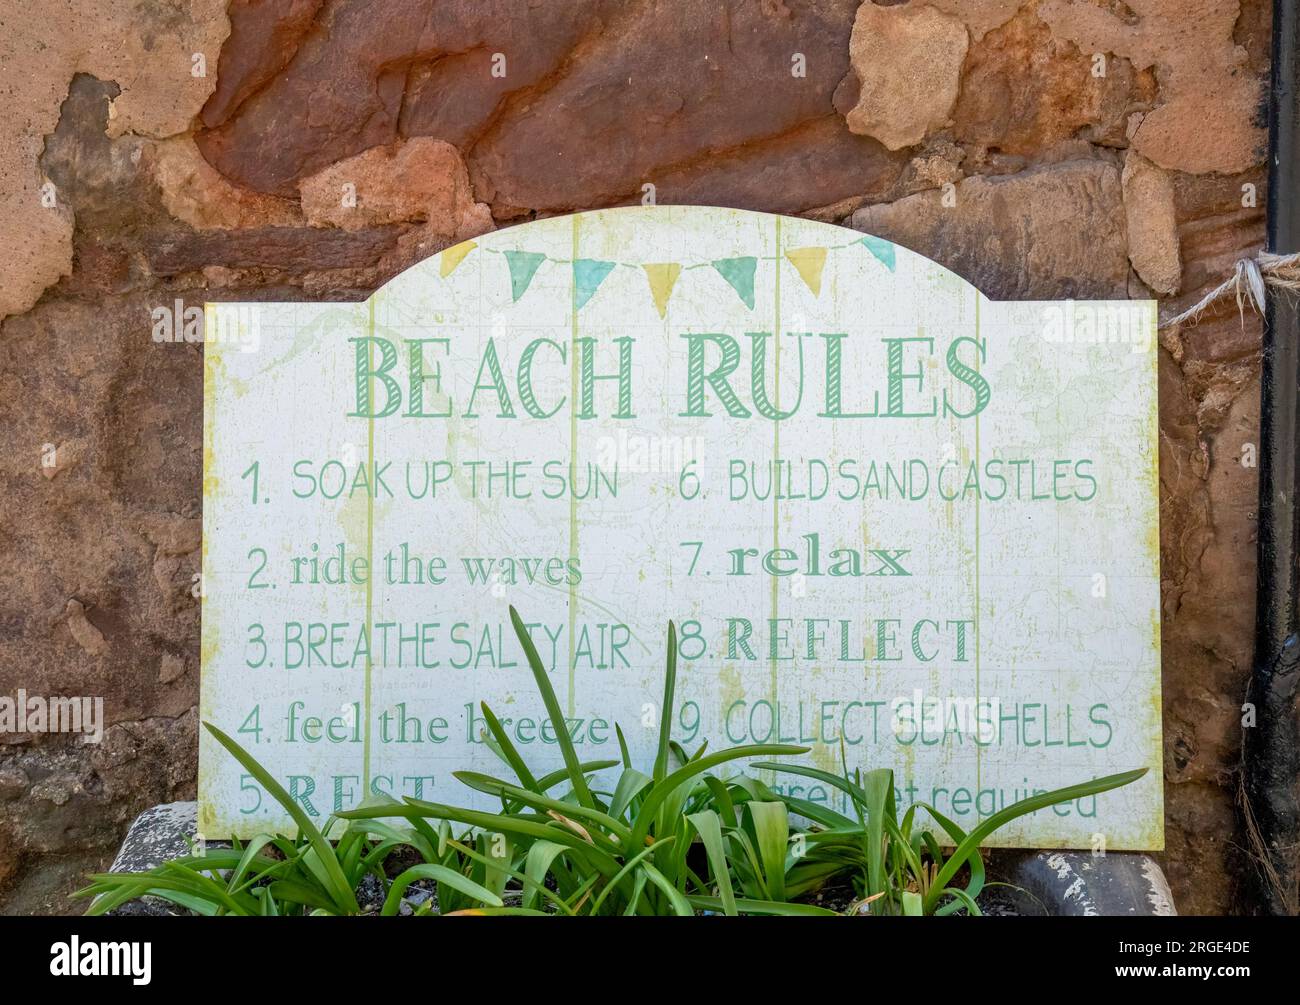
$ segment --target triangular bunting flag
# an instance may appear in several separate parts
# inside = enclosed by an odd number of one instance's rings
[[[614,267],[614,262],[584,259],[578,259],[573,263],[574,275],[574,297],[575,309],[581,309],[591,298]]]
[[[785,251],[785,257],[795,268],[814,296],[820,296],[821,278],[827,255],[827,249],[823,247],[806,247]]]
[[[647,276],[655,305],[661,319],[665,317],[668,302],[681,270],[681,265],[677,263],[661,263],[659,264],[646,264],[642,266]]]
[[[509,268],[511,280],[513,300],[517,302],[529,286],[539,266],[546,256],[540,253],[517,251],[504,251]]]
[[[440,276],[444,278],[451,274],[465,258],[478,245],[473,241],[465,241],[444,250],[440,257]]]
[[[757,262],[756,258],[747,256],[713,261],[712,264],[715,269],[732,287],[749,309],[753,309],[755,304],[754,289],[754,278]]]
[[[891,242],[872,236],[865,236],[860,242],[883,264],[892,272],[895,270],[895,247]]]

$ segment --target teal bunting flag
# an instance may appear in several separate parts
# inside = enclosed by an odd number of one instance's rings
[[[893,243],[873,236],[866,236],[861,239],[861,243],[869,250],[871,254],[893,273],[896,265],[895,248]]]
[[[756,257],[747,256],[735,258],[716,260],[711,263],[715,270],[728,282],[748,308],[753,309],[755,304],[754,287],[754,279],[757,261]]]
[[[546,256],[540,253],[517,251],[504,251],[510,274],[513,300],[517,302],[528,288],[539,266]]]
[[[614,268],[614,262],[586,259],[578,259],[573,263],[574,277],[574,301],[575,309],[581,309],[593,296],[603,281]]]

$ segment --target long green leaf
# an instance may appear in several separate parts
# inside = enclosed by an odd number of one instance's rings
[[[971,878],[964,891],[967,896],[973,900],[982,891],[985,881],[985,873],[982,856],[978,847],[968,858],[971,872]],[[961,827],[928,804],[921,803],[917,805],[926,810],[943,828],[953,841],[955,847],[959,847],[966,838],[966,833]],[[932,848],[930,853],[936,862],[943,862],[941,855],[937,850]]]
[[[731,882],[730,871],[724,846],[719,815],[714,810],[706,810],[686,817],[698,833],[704,846],[714,882],[717,886],[723,912],[726,916],[737,916],[736,904]]]
[[[522,887],[527,887],[529,882],[528,878],[525,874],[499,864],[500,860],[487,857],[472,848],[457,841],[451,840],[449,846],[466,858],[480,863],[495,871],[501,872],[520,883]],[[572,914],[572,912],[560,897],[543,885],[539,889],[540,894],[566,914]]]
[[[506,835],[481,832],[479,836],[479,850],[483,857],[481,861],[484,871],[481,878],[482,884],[498,896],[502,895],[511,876],[511,863],[513,859],[511,843],[506,839]],[[499,841],[502,846],[501,854],[496,854],[494,849]]]
[[[620,750],[622,764],[625,769],[632,769],[631,759],[625,736],[619,724],[615,723],[616,736]]]
[[[335,911],[334,903],[318,887],[291,880],[276,880],[269,885],[270,894],[276,901],[296,903],[309,907]]]
[[[575,796],[582,805],[596,810],[596,803],[587,783],[569,734],[566,719],[530,635],[515,608],[511,605],[509,609],[511,621],[534,677],[555,730],[556,738],[572,783]]]
[[[671,739],[672,713],[674,701],[677,657],[677,644],[675,624],[670,619],[668,627],[668,647],[663,697],[655,762],[653,766],[652,777],[656,783],[662,781],[668,772],[668,757]]]
[[[497,814],[411,799],[402,807],[361,807],[338,814],[345,819],[366,819],[380,817],[426,818],[446,821],[451,820],[471,826],[532,839],[551,840],[569,847],[574,853],[594,864],[602,875],[613,875],[620,866],[614,857],[557,823],[543,823],[513,815]]]
[[[549,773],[538,779],[538,791],[544,793],[569,777],[568,768],[562,768]],[[584,775],[588,775],[618,765],[620,761],[607,759],[580,763],[579,767]]]
[[[433,879],[491,907],[499,908],[505,905],[497,894],[456,871],[441,865],[430,863],[423,863],[407,869],[393,880],[381,912],[385,916],[396,916],[399,912],[403,894],[412,883],[420,879]]]
[[[837,912],[809,904],[784,903],[751,899],[737,899],[736,908],[740,914],[751,914],[785,916],[815,916],[838,917]],[[686,898],[692,905],[707,910],[720,911],[722,906],[719,898],[713,897],[691,895]]]
[[[856,867],[852,862],[844,862],[833,860],[823,860],[809,856],[805,856],[794,864],[787,872],[785,880],[786,884],[786,899],[793,900],[821,887],[830,877]]]
[[[673,909],[673,913],[678,916],[693,917],[694,913],[689,902],[682,892],[672,885],[664,875],[649,862],[643,862],[640,867],[644,872],[649,882],[657,887],[664,893]]]
[[[642,844],[649,833],[651,823],[660,805],[684,782],[720,764],[749,757],[768,755],[793,755],[806,753],[809,748],[780,744],[755,744],[719,751],[691,762],[667,776],[653,787],[644,797],[633,828],[631,843],[634,847]]]
[[[549,917],[544,911],[519,907],[501,907],[499,908],[473,908],[463,909],[452,912],[446,916],[514,916],[537,917]]]
[[[266,846],[272,843],[273,839],[270,835],[257,835],[250,841],[235,869],[231,871],[227,884],[227,889],[233,891],[240,888],[245,875],[252,866],[255,858],[259,857]]]
[[[501,723],[486,703],[481,701],[480,706],[489,730],[496,740],[502,756],[514,771],[521,785],[525,788],[535,791],[542,791],[538,786],[537,780],[529,769]]]
[[[652,783],[652,779],[641,772],[631,768],[627,768],[621,773],[610,803],[610,815],[621,819],[625,811],[637,795]]]
[[[627,876],[632,873],[643,860],[663,849],[671,846],[675,839],[671,837],[643,849],[636,855],[629,859],[620,871],[606,883],[604,888],[593,903],[590,912],[593,916],[597,913],[610,893],[619,887]],[[634,884],[634,896],[639,888]]]
[[[333,848],[307,814],[265,768],[260,765],[246,750],[212,723],[204,723],[208,730],[290,815],[298,826],[300,834],[306,836],[315,850],[328,881],[329,892],[337,907],[344,913],[358,914],[360,910],[354,893],[334,853]]]
[[[734,803],[726,783],[714,776],[706,776],[704,780],[706,786],[712,796],[712,804],[719,817],[721,824],[728,827],[736,827],[736,817]]]
[[[848,794],[855,804],[865,804],[867,800],[866,794],[861,787],[844,778],[822,770],[803,765],[778,762],[756,762],[751,767],[756,770],[771,770],[811,778],[822,782]]]
[[[970,831],[936,876],[926,896],[925,913],[932,913],[939,899],[945,894],[947,884],[974,850],[978,849],[986,837],[1016,818],[1062,802],[1100,793],[1129,784],[1145,775],[1148,769],[1143,768],[1112,775],[1030,797],[1014,804],[991,816]]]
[[[863,787],[867,797],[865,801],[866,818],[866,852],[868,871],[868,896],[886,892],[885,873],[885,853],[884,836],[886,808],[893,790],[893,772],[888,769],[877,769],[867,773]]]
[[[634,916],[640,912],[643,893],[648,880],[645,871],[637,871],[634,877],[633,891],[628,903],[623,912],[623,916]]]
[[[763,871],[763,883],[769,900],[782,901],[786,900],[785,891],[786,854],[789,842],[789,822],[784,802],[751,801],[746,804],[754,834],[756,847]]]
[[[555,859],[566,852],[566,847],[555,842],[542,840],[532,843],[525,860],[524,873],[527,878],[523,886],[522,907],[531,908],[535,906],[545,887],[545,879]]]
[[[826,806],[796,797],[786,796],[780,796],[790,811],[826,828],[831,829],[842,827],[858,827],[857,822]]]
[[[568,816],[593,823],[608,831],[622,843],[630,837],[630,831],[624,824],[605,813],[553,799],[517,786],[510,785],[477,773],[457,771],[452,774],[461,782],[480,791],[503,796],[535,808],[555,811]]]
[[[974,898],[969,895],[966,891],[955,888],[945,890],[945,895],[954,898],[954,903],[960,906],[964,906],[970,916],[982,916],[982,912]]]

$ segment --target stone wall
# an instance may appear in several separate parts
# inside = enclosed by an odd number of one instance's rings
[[[886,236],[953,268],[995,298],[1160,297],[1168,314],[1191,303],[1264,239],[1264,98],[1269,36],[1268,0],[717,0],[232,0],[71,2],[0,5],[0,519],[0,694],[104,694],[110,730],[99,746],[20,734],[0,736],[0,884],[39,867],[42,857],[111,846],[142,807],[193,793],[195,775],[201,450],[201,346],[152,342],[151,309],[214,299],[360,299],[389,276],[461,238],[546,215],[640,201],[651,184],[658,202],[708,204],[813,216]],[[1256,478],[1249,447],[1258,433],[1259,324],[1229,308],[1162,336],[1160,367],[1164,686],[1169,880],[1185,913],[1242,910],[1243,842],[1234,814],[1240,716],[1253,620]],[[335,194],[351,181],[359,206],[345,211]]]

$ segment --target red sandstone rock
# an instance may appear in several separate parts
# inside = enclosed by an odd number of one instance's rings
[[[873,136],[892,151],[919,143],[929,132],[947,127],[959,92],[961,72],[968,48],[968,34],[962,22],[927,5],[913,4],[886,7],[867,2],[858,7],[849,46],[851,65],[858,89],[856,100],[845,115],[849,129],[856,134]]]
[[[766,160],[787,199],[809,154],[785,140],[827,117],[830,97],[847,68],[849,32],[857,3],[841,0],[825,5],[742,4],[728,9],[675,0],[666,5],[593,0],[510,11],[469,3],[371,5],[346,1],[328,6],[283,73],[243,101],[237,115],[198,136],[201,151],[226,176],[257,190],[291,195],[300,180],[339,160],[402,137],[429,136],[462,146],[478,197],[508,216],[512,206],[552,212],[641,198],[641,185],[688,173],[705,189],[712,159],[743,152]],[[888,162],[877,153],[864,169],[832,160],[815,182],[834,195],[794,208],[810,208],[841,197]],[[505,78],[492,76],[494,52],[505,56]],[[806,59],[806,77],[792,75],[796,52]],[[253,70],[232,59],[232,71],[242,78]],[[231,9],[236,32],[244,12]]]
[[[117,93],[110,108],[109,135],[117,136],[130,132],[162,137],[183,131],[212,88],[213,77],[192,75],[191,58],[196,52],[212,60],[214,72],[218,49],[228,30],[223,0],[197,0],[180,10],[164,10],[123,0],[107,0],[97,4],[68,4],[56,11],[43,4],[8,5],[0,35],[0,212],[7,251],[0,259],[0,318],[29,308],[47,287],[71,270],[74,205],[42,173],[38,164],[46,135],[53,131],[72,78],[80,72],[117,82]]]
[[[966,24],[974,41],[979,41],[990,31],[1000,27],[1013,17],[1022,5],[1023,0],[928,0],[930,6],[959,18]]]
[[[378,147],[336,163],[299,183],[302,208],[308,222],[314,226],[337,226],[350,231],[392,223],[420,222],[431,237],[462,240],[493,229],[492,217],[486,206],[473,201],[468,175],[456,148],[443,141],[420,138],[386,147]]]
[[[1113,12],[1102,5],[1056,0],[1042,0],[1038,13],[1058,37],[1075,42],[1084,52],[1110,52],[1129,59],[1138,69],[1155,68],[1160,81],[1160,103],[1140,121],[1131,139],[1138,152],[1162,167],[1198,173],[1236,173],[1259,161],[1265,138],[1257,113],[1262,94],[1262,80],[1248,70],[1248,54],[1234,39],[1234,29],[1240,10],[1239,0],[1130,0]]]
[[[557,69],[579,39],[617,12],[618,3],[584,0],[539,8],[506,3],[463,0],[435,4],[406,0],[377,5],[361,0],[343,0],[325,5],[309,30],[293,29],[294,0],[231,7],[232,32],[255,34],[257,25],[269,21],[286,27],[270,56],[282,70],[268,75],[260,53],[233,50],[222,71],[230,81],[204,116],[209,129],[197,137],[205,157],[226,176],[256,190],[292,196],[298,181],[335,162],[406,135],[426,135],[462,144],[489,126],[499,103],[511,95],[523,95]],[[491,76],[491,56],[496,51],[507,56],[505,78]],[[412,130],[398,130],[404,118]]]
[[[302,225],[302,217],[298,206],[291,200],[256,192],[233,184],[203,159],[189,135],[155,143],[148,151],[149,168],[166,208],[171,215],[197,229],[228,229]]]
[[[943,191],[922,192],[890,204],[866,207],[855,212],[850,223],[855,229],[885,237],[944,264],[996,299],[1125,298],[1128,264],[1119,169],[1104,161],[1072,161],[1004,177],[975,177],[962,180],[951,192],[953,205],[945,205]]]
[[[954,112],[954,135],[958,140],[1012,154],[1034,154],[1087,130],[1097,138],[1122,136],[1125,117],[1132,104],[1145,94],[1128,60],[1112,57],[1099,61],[1070,42],[1056,39],[1031,8],[1027,8],[972,47],[964,69],[961,96]]]
[[[1134,268],[1151,289],[1162,296],[1176,293],[1180,284],[1182,271],[1178,238],[1173,182],[1167,174],[1134,151],[1130,151],[1124,163],[1122,182],[1130,248],[1129,255]]]
[[[231,28],[228,45],[223,47],[216,88],[202,109],[202,122],[209,127],[220,125],[250,96],[273,80],[288,64],[311,28],[324,0],[231,0],[228,10]]]

